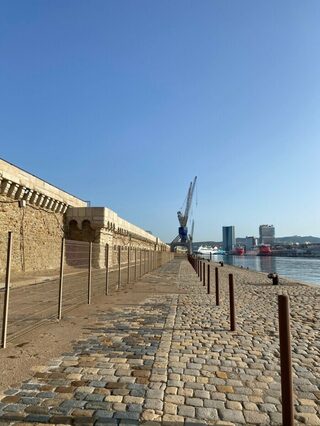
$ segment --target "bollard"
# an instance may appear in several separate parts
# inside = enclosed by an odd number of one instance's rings
[[[231,331],[235,331],[236,330],[235,311],[234,289],[233,275],[234,274],[229,274],[229,293],[230,313],[230,329]]]
[[[203,265],[203,286],[207,285],[205,283],[205,277],[206,279],[205,274],[205,265],[206,267],[205,262],[204,260]]]
[[[210,263],[207,267],[207,292],[209,295],[211,291],[210,274]]]
[[[122,247],[118,246],[118,283],[117,288],[118,290],[121,286],[121,248]]]
[[[90,242],[89,245],[89,250],[88,267],[88,302],[86,303],[90,304],[91,302],[91,295],[92,277],[92,242]]]
[[[212,260],[212,252],[210,252],[210,263]]]
[[[290,321],[290,315],[289,300],[287,295],[278,295],[279,328],[280,348],[281,381],[282,409],[282,424],[288,426],[293,426],[294,424],[293,390],[292,371],[291,344]]]
[[[199,269],[200,275],[199,273],[200,283],[202,280],[202,262],[200,259],[199,264]]]
[[[220,302],[219,293],[219,272],[218,267],[215,267],[215,282],[216,298],[216,306],[219,306]]]
[[[272,284],[275,285],[279,285],[279,276],[275,273],[270,273],[266,276],[270,279],[272,279]]]
[[[58,319],[59,321],[62,317],[62,306],[63,286],[63,271],[64,267],[65,247],[65,240],[66,239],[62,238],[61,245],[60,265],[59,284],[58,306]]]
[[[106,288],[105,290],[107,296],[109,293],[109,244],[106,244],[106,256],[105,260],[106,268]]]
[[[6,266],[5,287],[4,301],[3,310],[3,314],[2,337],[2,348],[6,348],[7,334],[8,317],[9,303],[10,281],[11,277],[11,265],[12,247],[12,243],[13,239],[12,236],[12,232],[8,232],[7,258]]]

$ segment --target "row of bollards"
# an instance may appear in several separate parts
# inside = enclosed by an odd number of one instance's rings
[[[294,426],[293,392],[292,369],[291,346],[290,319],[289,299],[287,295],[278,295],[278,307],[279,329],[280,351],[281,383],[282,407],[282,419],[283,425],[290,426]],[[189,256],[189,261],[193,267],[204,287],[207,283],[207,294],[211,294],[210,269],[210,260],[207,266],[207,276],[205,273],[205,268],[206,262],[199,259],[193,256]],[[230,321],[230,331],[236,331],[236,321],[235,298],[233,274],[229,274],[229,299]],[[216,307],[220,305],[219,294],[219,269],[215,266],[215,283]]]

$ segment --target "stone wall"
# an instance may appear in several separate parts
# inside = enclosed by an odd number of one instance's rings
[[[18,272],[27,272],[54,269],[59,266],[61,239],[64,234],[64,214],[69,206],[87,206],[86,202],[48,183],[5,161],[0,158],[0,272],[2,276],[6,266],[7,242],[8,232],[13,231],[13,245],[12,268],[13,273]]]
[[[59,213],[51,212],[29,205],[20,209],[18,202],[11,200],[7,197],[0,195],[0,275],[4,272],[6,263],[7,243],[7,239],[8,231],[12,231],[13,237],[12,272],[26,272],[53,269],[59,268],[59,260],[61,243],[61,239],[63,235],[63,214]]]
[[[132,248],[165,251],[169,251],[169,247],[153,235],[123,219],[110,209],[103,207],[88,207],[86,202],[69,194],[5,161],[0,159],[0,277],[4,273],[6,265],[7,242],[8,232],[13,231],[13,245],[12,268],[13,273],[50,270],[59,268],[61,241],[62,237],[73,240],[98,243],[99,251],[96,255],[99,259],[99,267],[104,267],[105,252],[105,245],[109,245],[109,257],[110,265],[116,264],[117,260],[118,246],[122,247],[121,252],[121,259],[127,260],[127,247]]]
[[[133,248],[162,251],[169,251],[169,247],[157,237],[142,229],[119,217],[117,213],[108,208],[102,207],[72,207],[67,210],[66,215],[66,232],[67,238],[82,241],[89,241],[100,244],[102,252],[107,243],[109,246],[109,262],[110,266],[117,264],[118,260],[118,247],[121,246],[121,258],[125,263],[127,260],[127,247]]]

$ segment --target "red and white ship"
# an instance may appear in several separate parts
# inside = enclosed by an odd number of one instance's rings
[[[268,256],[272,254],[271,248],[270,245],[269,245],[264,244],[259,246],[259,250],[258,255],[263,256]]]
[[[231,254],[235,255],[240,256],[244,255],[245,252],[244,247],[238,246],[237,246],[232,250]]]

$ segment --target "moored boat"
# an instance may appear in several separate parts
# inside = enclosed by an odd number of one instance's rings
[[[243,247],[239,246],[234,248],[236,249],[234,250],[236,255],[240,256],[244,255],[245,250],[244,249]]]
[[[218,254],[219,250],[218,247],[202,246],[200,246],[197,251],[197,253],[206,255],[210,255]]]
[[[271,248],[270,245],[269,245],[264,244],[259,246],[259,251],[258,255],[261,256],[267,256],[272,254]]]

